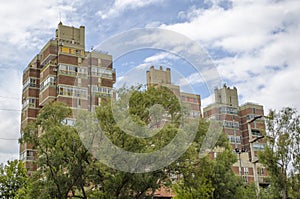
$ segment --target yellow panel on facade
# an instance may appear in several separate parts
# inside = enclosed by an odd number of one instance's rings
[[[62,47],[61,51],[64,53],[69,53],[69,48],[65,47]]]
[[[70,53],[72,54],[76,54],[76,50],[74,49],[70,49]]]

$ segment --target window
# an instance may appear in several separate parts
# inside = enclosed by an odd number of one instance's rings
[[[24,161],[29,160],[34,160],[35,154],[36,153],[32,150],[27,150],[23,151],[20,155],[20,160]]]
[[[238,136],[228,135],[228,138],[231,143],[241,143],[241,141],[240,136]]]
[[[99,76],[103,78],[107,78],[111,79],[112,77],[113,70],[101,67],[92,67],[91,69],[92,75],[97,76]]]
[[[254,150],[263,150],[264,148],[264,144],[260,143],[254,143],[253,146]]]
[[[87,90],[85,89],[64,86],[59,86],[59,95],[75,97],[82,98],[87,98]]]
[[[35,108],[36,106],[36,98],[32,98],[28,97],[23,103],[22,105],[22,109],[27,108],[25,107]]]
[[[249,175],[249,172],[248,167],[244,167],[244,175]]]
[[[224,121],[223,125],[224,127],[233,128],[239,128],[239,122],[231,121]]]
[[[49,86],[55,85],[56,79],[56,77],[50,76],[48,78],[43,81],[40,85],[40,92],[41,92],[47,88]]]
[[[75,119],[67,118],[66,120],[65,118],[62,122],[62,124],[64,124],[70,126],[74,126],[75,122]]]
[[[81,53],[81,50],[78,50],[77,48],[76,53],[78,55],[82,54]]]
[[[108,94],[112,94],[113,92],[114,91],[110,88],[104,87],[98,87],[93,85],[92,88],[92,92],[101,93]]]
[[[264,144],[262,143],[254,143],[253,145],[253,149],[256,150],[264,150]]]
[[[78,68],[78,73],[81,75],[87,75],[87,68],[81,67]]]
[[[255,136],[262,136],[261,132],[259,130],[255,129],[251,129],[252,135]]]
[[[23,86],[23,90],[24,90],[28,87],[36,87],[37,85],[37,79],[31,78],[29,77],[26,82],[25,82]]]
[[[78,71],[79,70],[77,66],[75,66],[64,64],[60,64],[59,67],[59,73],[69,75],[76,75]]]
[[[69,48],[65,47],[61,47],[61,51],[64,53],[69,53]]]
[[[237,114],[237,109],[232,107],[220,107],[219,110],[220,113],[235,114]]]

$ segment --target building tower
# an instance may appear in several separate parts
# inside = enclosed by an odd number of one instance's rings
[[[103,96],[112,94],[112,88],[116,78],[116,74],[112,62],[112,56],[107,54],[85,51],[85,27],[81,26],[77,28],[64,25],[60,22],[56,31],[56,37],[47,42],[38,55],[35,56],[25,69],[23,73],[22,113],[21,118],[21,129],[24,129],[28,123],[35,121],[40,109],[49,102],[55,101],[62,102],[69,106],[75,112],[80,109],[93,111],[100,103]],[[38,168],[34,162],[37,158],[37,154],[30,143],[24,143],[20,145],[20,158],[24,163],[30,174]],[[74,122],[74,118],[70,117],[65,122],[71,126]]]
[[[162,67],[161,65],[159,69],[155,69],[154,66],[151,66],[149,71],[146,72],[147,86],[147,87],[156,86],[163,86],[167,87],[171,90],[172,90],[175,95],[180,98],[181,102],[187,105],[188,105],[189,109],[190,117],[201,117],[201,104],[200,95],[195,94],[191,93],[182,92],[180,91],[180,87],[171,83],[171,70],[170,68],[166,68],[165,72]]]
[[[215,89],[215,103],[212,104],[208,106],[203,109],[204,117],[223,121],[223,130],[227,135],[231,145],[233,149],[237,148],[242,149],[241,140],[240,124],[239,122],[240,120],[238,112],[239,105],[238,104],[238,97],[237,90],[234,86],[234,88],[227,87],[225,84],[221,89]]]
[[[260,115],[264,115],[263,106],[257,104],[251,103],[247,103],[243,105],[239,106],[238,95],[236,87],[231,88],[224,85],[221,89],[216,88],[214,93],[215,97],[215,102],[209,105],[203,109],[203,114],[205,118],[223,121],[223,130],[226,134],[232,147],[233,151],[237,153],[238,162],[233,165],[232,168],[236,175],[241,175],[245,181],[249,182],[254,181],[254,166],[252,162],[252,158],[250,152],[249,136],[248,121],[255,117]],[[250,130],[254,138],[261,136],[263,131],[265,131],[265,125],[264,120],[258,119],[250,124]],[[263,165],[257,162],[257,168],[258,178],[260,185],[266,185],[269,183],[266,182],[267,172]],[[265,145],[264,141],[261,139],[254,143],[253,142],[253,146],[255,157],[258,150],[263,150]]]

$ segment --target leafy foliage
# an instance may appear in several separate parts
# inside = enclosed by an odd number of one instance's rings
[[[4,168],[0,168],[0,198],[8,199],[10,198],[14,198],[17,194],[20,189],[25,188],[26,188],[28,179],[26,174],[27,172],[23,165],[22,161],[14,160],[12,161],[8,161]]]
[[[167,187],[173,187],[176,192],[178,198],[244,198],[250,198],[254,196],[253,186],[244,185],[239,177],[236,177],[231,169],[231,165],[236,161],[236,156],[232,151],[225,133],[221,135],[216,145],[224,150],[213,160],[207,156],[200,158],[199,153],[207,132],[209,123],[203,120],[197,125],[195,138],[184,154],[170,165],[160,169],[144,173],[130,173],[107,167],[108,162],[101,162],[92,157],[90,152],[96,155],[98,146],[100,145],[103,134],[95,134],[100,128],[104,131],[107,138],[115,145],[127,151],[139,153],[150,153],[160,149],[172,141],[175,136],[187,133],[180,130],[180,125],[187,115],[186,111],[179,102],[176,96],[166,88],[159,87],[157,88],[150,88],[146,91],[137,89],[121,90],[118,95],[126,95],[130,92],[130,98],[126,102],[118,101],[114,102],[123,110],[129,107],[129,115],[115,114],[111,99],[102,100],[101,106],[97,109],[95,114],[84,112],[80,115],[75,127],[67,126],[63,120],[71,115],[71,109],[61,103],[54,103],[44,106],[35,122],[28,125],[24,130],[24,135],[21,141],[32,143],[38,151],[39,157],[37,161],[39,168],[31,178],[26,187],[19,190],[16,198],[60,198],[67,198],[71,195],[75,198],[108,198],[115,199],[120,198],[124,199],[128,198],[152,198],[156,190],[162,186]],[[152,136],[147,136],[148,131],[141,131],[140,125],[160,130]],[[118,158],[126,164],[127,160],[123,157],[107,155],[112,159]],[[139,137],[133,136],[129,133],[136,133],[141,132]],[[175,147],[180,148],[182,144],[178,142]],[[137,162],[130,163],[138,168]],[[76,125],[86,129],[77,129]],[[92,145],[83,145],[83,143],[92,143]],[[159,156],[154,161],[161,161]],[[79,135],[80,130],[86,133]],[[132,123],[138,124],[137,129]],[[118,116],[123,120],[117,120]],[[122,128],[126,126],[126,132]]]
[[[299,187],[299,180],[297,176],[300,171],[300,118],[295,109],[289,108],[285,108],[277,112],[271,110],[267,122],[267,144],[264,151],[259,154],[259,157],[262,162],[267,168],[270,175],[271,183],[270,191],[269,192],[272,198],[288,198],[294,195],[296,196],[293,198],[298,198],[296,192],[299,192],[290,188],[294,188]]]
[[[38,151],[39,156],[37,161],[39,170],[34,173],[32,185],[34,188],[30,193],[33,198],[67,198],[70,194],[76,196],[78,192],[81,198],[86,198],[85,188],[88,184],[87,180],[88,166],[92,163],[91,156],[82,144],[78,135],[74,128],[64,124],[63,120],[71,114],[71,109],[65,106],[64,104],[55,102],[44,106],[37,118],[36,122],[29,125],[24,129],[24,136],[22,141],[33,143]],[[40,132],[36,132],[38,128]]]

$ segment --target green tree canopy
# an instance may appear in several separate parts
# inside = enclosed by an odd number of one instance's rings
[[[46,105],[42,108],[37,118],[36,122],[32,123],[25,128],[24,131],[23,141],[33,143],[38,152],[38,157],[37,162],[39,169],[34,174],[32,178],[32,186],[33,188],[30,193],[31,197],[36,198],[68,198],[69,195],[73,195],[73,197],[86,198],[85,187],[89,185],[88,178],[87,179],[89,165],[92,164],[91,156],[80,140],[80,138],[76,131],[73,127],[67,125],[63,122],[65,118],[70,117],[71,113],[71,109],[62,103],[55,102]]]
[[[289,108],[283,108],[282,110],[278,111],[271,110],[267,119],[267,143],[265,147],[265,150],[259,153],[259,158],[266,167],[270,176],[271,182],[270,190],[270,194],[272,198],[282,198],[286,199],[291,197],[296,198],[300,198],[299,191],[299,183],[300,161],[300,118],[295,109]]]
[[[26,189],[28,179],[26,174],[27,172],[22,161],[14,160],[12,161],[8,161],[4,168],[0,168],[0,198],[7,199],[15,198],[19,190],[25,187]]]

